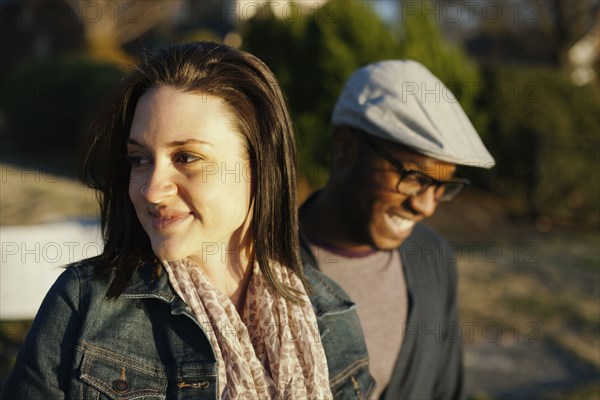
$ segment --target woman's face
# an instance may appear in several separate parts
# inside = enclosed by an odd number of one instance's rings
[[[142,226],[150,239],[154,253],[160,258],[166,260],[175,260],[190,257],[201,264],[209,254],[239,254],[251,239],[250,221],[252,217],[251,172],[242,134],[235,128],[233,116],[222,99],[210,95],[186,93],[170,87],[160,87],[148,91],[141,97],[136,106],[127,147],[127,152],[132,164],[129,188],[129,195]]]

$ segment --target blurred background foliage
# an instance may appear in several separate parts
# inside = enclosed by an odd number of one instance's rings
[[[68,159],[74,161],[74,155],[78,152],[86,125],[90,119],[99,101],[121,77],[124,72],[123,67],[111,63],[95,61],[79,56],[65,56],[65,57],[26,61],[16,66],[3,83],[0,95],[0,109],[6,115],[7,123],[6,129],[12,133],[5,137],[12,149],[12,157],[35,157],[38,161],[47,157],[54,159]]]
[[[579,224],[597,224],[600,200],[598,158],[600,147],[600,98],[597,84],[578,87],[573,85],[565,74],[560,71],[544,68],[514,68],[498,67],[487,69],[481,99],[482,110],[490,116],[486,140],[497,162],[488,187],[506,199],[516,216],[550,216],[557,221],[571,220]]]
[[[598,155],[600,136],[599,80],[576,86],[563,66],[568,48],[586,31],[564,24],[570,19],[582,22],[581,1],[569,9],[558,1],[550,14],[539,13],[541,32],[554,39],[557,55],[552,57],[554,65],[510,65],[481,57],[477,60],[467,54],[465,47],[447,39],[437,15],[421,8],[385,19],[372,6],[373,2],[333,0],[318,6],[290,8],[286,18],[276,18],[272,12],[256,11],[254,17],[235,20],[231,27],[211,29],[191,23],[174,28],[174,22],[152,25],[171,13],[162,2],[140,3],[152,23],[143,24],[138,32],[115,19],[104,24],[106,29],[82,19],[84,43],[49,57],[39,57],[3,68],[0,84],[0,127],[5,157],[53,157],[73,161],[86,124],[98,100],[126,71],[125,65],[143,47],[153,47],[171,42],[204,39],[228,41],[232,37],[224,32],[230,28],[238,32],[232,43],[259,56],[272,68],[287,95],[297,134],[302,178],[312,188],[322,185],[327,179],[328,165],[329,121],[332,109],[344,82],[353,71],[368,63],[391,58],[409,58],[422,62],[453,91],[498,162],[491,171],[464,169],[462,173],[473,180],[476,186],[500,195],[507,200],[512,215],[519,218],[546,218],[559,223],[597,225],[599,220]],[[197,10],[203,3],[177,1],[180,15]],[[548,28],[559,16],[562,29]],[[524,30],[521,41],[536,35]],[[142,38],[133,46],[130,41],[137,34]],[[268,8],[273,5],[266,1],[261,7]],[[50,4],[61,1],[28,3]]]

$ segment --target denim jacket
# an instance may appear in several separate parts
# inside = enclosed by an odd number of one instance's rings
[[[33,323],[13,369],[4,386],[3,398],[32,400],[81,399],[216,399],[219,393],[217,363],[211,344],[189,308],[172,289],[166,272],[155,278],[148,267],[142,267],[136,272],[124,293],[116,299],[106,299],[108,280],[95,277],[93,268],[84,261],[67,268],[49,291]],[[307,279],[314,289],[310,292],[329,366],[331,388],[336,399],[365,399],[374,382],[368,373],[366,350],[354,305],[336,285],[318,271],[306,268]]]

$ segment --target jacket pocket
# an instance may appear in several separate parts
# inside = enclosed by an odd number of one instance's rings
[[[88,349],[84,353],[79,376],[84,383],[82,397],[84,399],[95,399],[130,400],[136,399],[153,400],[166,399],[167,379],[163,371],[156,369],[125,356],[99,348]]]

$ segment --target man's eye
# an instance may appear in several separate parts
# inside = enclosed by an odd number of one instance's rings
[[[187,153],[181,153],[176,155],[175,160],[176,162],[185,164],[192,163],[201,159],[200,157]]]

